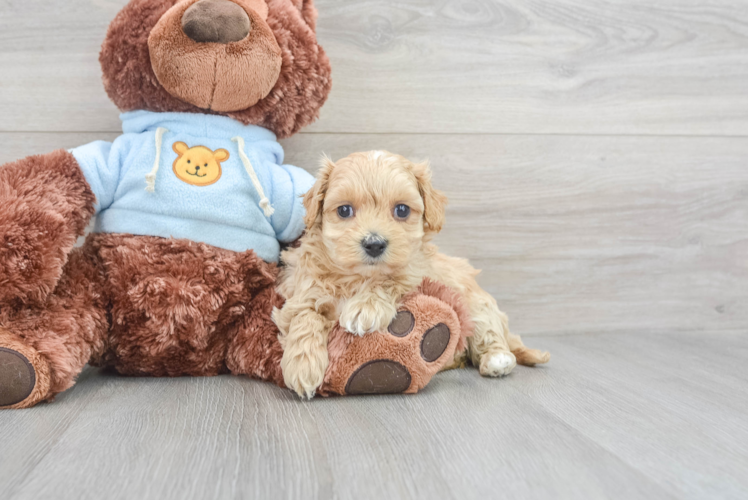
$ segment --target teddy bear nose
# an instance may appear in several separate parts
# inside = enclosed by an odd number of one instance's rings
[[[200,0],[186,10],[182,18],[182,30],[192,40],[199,43],[215,43],[226,44],[240,41],[247,37],[251,28],[249,16],[242,7],[229,0]]]

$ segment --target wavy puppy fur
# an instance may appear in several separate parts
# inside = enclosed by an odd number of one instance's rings
[[[328,362],[327,344],[330,328],[337,321],[350,332],[359,335],[384,330],[396,314],[398,301],[419,286],[424,278],[430,278],[454,289],[466,304],[475,327],[473,337],[468,339],[467,355],[484,376],[503,376],[511,372],[517,361],[527,365],[548,362],[550,355],[524,347],[519,336],[509,333],[507,317],[498,307],[492,296],[480,288],[475,279],[478,273],[466,260],[443,255],[430,241],[441,230],[445,217],[446,196],[432,186],[430,166],[426,163],[413,163],[401,156],[382,151],[356,153],[334,163],[325,158],[315,185],[304,198],[307,214],[307,230],[299,247],[283,252],[282,259],[287,265],[281,274],[280,291],[287,300],[283,308],[273,315],[281,332],[284,351],[282,367],[286,385],[302,396],[311,397],[322,382]],[[374,258],[367,252],[364,244],[370,237],[386,243],[386,250]],[[457,353],[456,365],[467,354]],[[339,207],[350,207],[342,217]],[[405,204],[407,211],[397,209]]]

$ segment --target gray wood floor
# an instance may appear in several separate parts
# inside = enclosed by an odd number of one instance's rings
[[[540,369],[519,368],[506,380],[483,380],[472,370],[441,374],[423,393],[412,397],[349,398],[301,403],[282,390],[246,379],[127,379],[87,370],[76,387],[52,404],[26,411],[0,413],[0,498],[748,498],[748,367],[748,4],[743,0],[596,1],[588,0],[319,0],[319,37],[334,63],[334,89],[318,123],[285,142],[287,161],[313,171],[322,151],[336,158],[357,150],[386,149],[433,162],[435,183],[451,197],[447,225],[438,242],[446,252],[470,258],[483,272],[480,282],[494,294],[528,344],[553,351],[552,364]],[[118,135],[118,113],[102,90],[97,54],[108,23],[127,0],[0,0],[0,162]]]
[[[538,369],[520,367],[505,380],[482,379],[473,369],[442,373],[419,395],[322,399],[304,403],[274,386],[238,377],[162,379],[131,379],[87,370],[78,385],[52,403],[29,410],[0,413],[0,485],[5,499],[70,498],[136,498],[183,499],[228,498],[441,498],[532,498],[691,499],[748,497],[748,418],[748,363],[748,336],[741,334],[662,334],[535,336],[532,344],[554,352],[553,364]]]

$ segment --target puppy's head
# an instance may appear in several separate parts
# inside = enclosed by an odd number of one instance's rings
[[[312,235],[321,239],[325,246],[327,257],[340,268],[357,274],[371,274],[378,271],[391,272],[406,266],[415,252],[441,230],[445,217],[446,196],[431,185],[431,172],[428,163],[414,163],[401,156],[381,151],[355,153],[335,163],[325,158],[314,187],[304,196],[307,230]]]

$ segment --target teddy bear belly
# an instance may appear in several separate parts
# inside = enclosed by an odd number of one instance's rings
[[[269,321],[269,309],[253,310],[253,300],[263,290],[274,287],[277,274],[277,266],[262,261],[251,251],[239,253],[185,240],[118,234],[91,234],[86,245],[92,245],[100,258],[107,296],[110,304],[110,327],[104,351],[91,364],[110,367],[123,374],[162,376],[197,375],[213,375],[225,372],[227,351],[239,328],[255,315],[263,315],[262,321]]]

